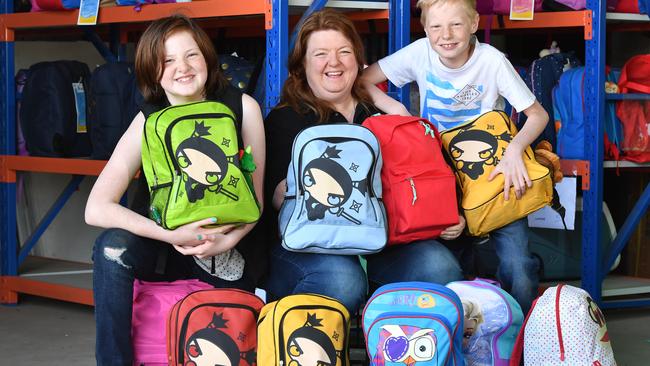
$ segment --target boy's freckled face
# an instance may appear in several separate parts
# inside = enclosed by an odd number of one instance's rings
[[[474,16],[470,16],[468,11],[461,2],[452,0],[444,3],[433,5],[427,10],[425,24],[425,31],[433,49],[437,52],[442,63],[449,68],[458,68],[464,65],[469,59],[471,50],[470,45],[471,36],[477,31],[479,18],[478,15]]]

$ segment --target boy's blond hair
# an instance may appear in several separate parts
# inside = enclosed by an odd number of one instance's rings
[[[427,12],[431,7],[435,5],[444,4],[450,2],[455,2],[459,3],[464,6],[470,19],[472,19],[478,14],[476,10],[476,0],[418,0],[416,6],[417,8],[421,10],[420,20],[423,26],[425,26],[426,20],[426,16]]]

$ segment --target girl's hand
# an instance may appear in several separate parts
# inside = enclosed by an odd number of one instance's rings
[[[498,174],[504,174],[504,198],[507,202],[509,198],[509,190],[511,186],[514,186],[516,198],[520,199],[523,195],[528,187],[532,187],[532,182],[530,179],[522,158],[523,150],[516,145],[511,143],[506,149],[501,161],[491,173],[488,178],[488,181],[492,181]]]
[[[206,219],[186,224],[168,232],[168,242],[173,245],[177,245],[191,247],[199,245],[205,242],[208,238],[212,238],[216,235],[226,232],[228,232],[234,228],[234,225],[225,225],[209,227],[204,227],[210,225],[215,225],[217,222],[217,218],[208,218]]]
[[[466,221],[464,217],[461,215],[459,215],[459,223],[453,226],[451,226],[447,228],[440,234],[440,238],[441,238],[445,240],[453,240],[460,236],[464,229],[466,225]]]
[[[197,235],[201,235],[200,243],[193,245],[174,245],[174,248],[183,255],[192,255],[201,259],[219,254],[231,249],[237,244],[246,233],[244,229],[247,225],[242,225],[238,226],[233,224],[228,225],[223,225],[215,228],[208,233]]]

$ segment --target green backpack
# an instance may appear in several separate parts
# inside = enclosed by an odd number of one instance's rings
[[[142,163],[150,194],[149,217],[165,228],[173,229],[184,224],[216,216],[219,224],[234,223],[249,223],[257,221],[260,216],[260,211],[251,180],[252,169],[242,171],[240,160],[240,141],[237,120],[232,110],[223,103],[214,101],[204,101],[188,104],[171,106],[150,114],[146,119],[142,145]]]

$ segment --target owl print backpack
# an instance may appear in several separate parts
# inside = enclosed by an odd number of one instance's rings
[[[405,364],[411,366],[463,366],[464,362],[462,354],[463,318],[463,309],[459,297],[450,289],[438,284],[419,282],[403,282],[385,285],[376,290],[365,306],[362,317],[363,328],[370,365],[375,366],[401,366]]]
[[[277,301],[267,304],[261,311],[258,322],[258,347],[257,362],[258,366],[349,366],[348,345],[348,338],[350,322],[350,316],[344,305],[332,298],[321,295],[311,294],[299,294],[287,296]]]
[[[464,315],[463,338],[463,354],[466,366],[508,366],[517,336],[522,326],[523,320],[523,314],[521,308],[514,298],[500,287],[498,282],[481,279],[476,279],[472,281],[456,281],[445,285],[458,295],[462,302]]]
[[[381,174],[382,160],[378,141],[371,131],[359,125],[347,124],[327,124],[306,128],[297,135],[293,142],[292,157],[287,176],[287,189],[279,217],[279,230],[284,248],[290,251],[354,255],[378,252],[386,245],[387,237],[385,211],[381,201],[382,195]]]
[[[149,217],[165,228],[173,229],[184,224],[216,216],[220,224],[235,223],[248,223],[257,221],[260,215],[260,211],[250,177],[253,171],[245,169],[241,158],[242,152],[240,144],[239,121],[232,110],[226,104],[216,101],[204,101],[200,102],[171,106],[148,115],[146,119],[142,144],[142,157],[143,169],[149,188],[151,199]]]
[[[487,181],[490,174],[500,162],[507,147],[517,132],[515,125],[503,111],[490,111],[469,122],[443,132],[441,136],[444,148],[450,159],[462,191],[462,209],[470,235],[481,236],[524,217],[542,207],[551,203],[553,196],[553,184],[549,170],[537,162],[530,147],[526,148],[522,157],[533,187],[527,188],[525,193],[520,199],[516,199],[514,187],[510,188],[510,199],[506,201],[503,196],[505,178],[501,173],[491,181]]]

